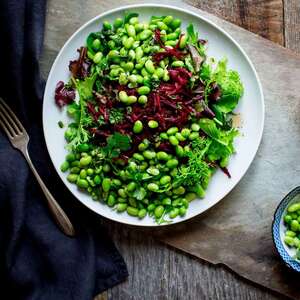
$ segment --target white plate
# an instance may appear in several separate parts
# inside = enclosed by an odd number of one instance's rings
[[[104,20],[112,21],[118,17],[122,17],[125,10],[138,12],[141,19],[146,21],[153,15],[172,15],[181,19],[183,29],[192,22],[202,38],[208,40],[208,56],[218,59],[228,57],[229,67],[238,71],[245,88],[245,93],[236,110],[242,117],[242,123],[241,136],[237,138],[235,144],[237,152],[230,160],[229,169],[233,178],[229,179],[220,171],[216,171],[207,190],[206,198],[201,200],[196,199],[191,204],[184,218],[178,217],[174,219],[173,224],[189,219],[207,210],[221,200],[238,183],[249,167],[257,151],[262,136],[264,121],[264,103],[261,85],[253,65],[243,50],[227,33],[207,19],[183,9],[165,5],[146,4],[128,6],[112,10],[98,16],[91,20],[76,31],[65,44],[59,53],[50,71],[44,95],[43,114],[43,125],[45,138],[49,153],[56,170],[64,183],[78,200],[98,214],[107,218],[123,223],[142,226],[156,226],[153,219],[149,217],[140,220],[125,213],[120,214],[103,204],[93,201],[90,196],[78,190],[74,184],[70,184],[66,178],[66,174],[61,172],[59,168],[64,159],[67,152],[64,147],[66,143],[64,137],[64,131],[58,127],[57,123],[61,120],[65,123],[69,123],[65,110],[60,110],[54,103],[54,92],[56,84],[59,80],[68,81],[69,77],[68,65],[69,61],[78,57],[76,49],[85,44],[86,38],[90,32],[99,31]]]

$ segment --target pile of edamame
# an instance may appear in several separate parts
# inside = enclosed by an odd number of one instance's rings
[[[160,224],[185,215],[191,201],[197,198],[204,198],[206,189],[213,174],[219,168],[229,173],[226,168],[234,151],[233,141],[239,132],[230,123],[232,112],[242,95],[243,88],[237,73],[226,68],[226,61],[221,61],[215,68],[206,61],[205,47],[191,23],[185,33],[181,28],[181,20],[172,16],[153,16],[149,22],[141,22],[137,13],[128,13],[122,18],[115,19],[112,23],[105,21],[101,30],[88,35],[86,47],[79,48],[79,59],[70,62],[71,79],[62,87],[62,81],[56,91],[60,105],[66,104],[68,113],[72,120],[65,132],[68,153],[61,167],[61,172],[68,172],[67,180],[89,194],[96,201],[101,201],[119,213],[126,212],[130,215],[142,219],[148,215]],[[78,95],[74,100],[75,90]],[[222,98],[223,91],[226,97]]]
[[[287,213],[284,217],[284,221],[287,227],[287,229],[285,233],[284,241],[287,246],[296,248],[298,252],[299,253],[297,258],[300,259],[300,202],[299,202],[291,204],[287,209]]]

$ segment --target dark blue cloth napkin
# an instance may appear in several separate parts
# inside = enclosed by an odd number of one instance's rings
[[[20,153],[13,148],[0,129],[0,291],[2,299],[45,299],[66,300],[71,299],[90,300],[98,293],[124,280],[128,275],[125,263],[101,226],[99,217],[84,207],[70,195],[57,176],[46,151],[42,130],[41,113],[44,82],[40,79],[38,61],[42,49],[46,4],[46,0],[0,0],[0,94],[18,115],[28,130],[30,137],[30,152],[33,162],[52,193],[70,217],[77,231],[77,238],[69,238],[59,230],[48,211],[43,194]]]

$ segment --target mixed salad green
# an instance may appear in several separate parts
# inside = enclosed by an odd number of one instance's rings
[[[86,45],[78,49],[79,57],[68,65],[71,73],[69,82],[58,82],[55,92],[56,103],[61,107],[66,105],[68,114],[74,120],[68,126],[65,132],[69,153],[61,167],[62,172],[69,172],[67,179],[90,194],[93,199],[105,203],[120,213],[127,211],[129,215],[144,218],[147,214],[155,219],[158,223],[167,222],[176,217],[185,215],[190,201],[198,197],[203,198],[212,175],[219,167],[230,178],[227,167],[230,157],[235,151],[233,142],[239,131],[232,126],[233,112],[243,93],[243,87],[238,73],[227,68],[226,59],[217,62],[206,57],[206,40],[201,39],[191,23],[184,32],[181,28],[181,20],[170,16],[153,16],[148,23],[138,21],[138,13],[128,13],[122,18],[117,18],[114,23],[104,22],[101,30],[91,33],[87,38]]]

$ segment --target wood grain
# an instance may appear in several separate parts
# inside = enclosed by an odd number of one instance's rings
[[[281,45],[284,45],[283,12],[283,5],[282,0],[234,0],[236,1],[228,0],[186,0],[185,2],[193,6],[201,9],[218,16],[228,21],[233,23],[270,40]],[[291,0],[285,0],[288,2]],[[294,0],[295,3],[298,0]]]
[[[285,45],[286,47],[299,53],[300,53],[300,1],[298,0],[283,0],[284,2],[284,27]]]
[[[221,266],[214,266],[180,251],[167,247],[163,244],[159,243],[151,237],[151,230],[142,230],[110,222],[104,221],[108,227],[111,235],[120,251],[123,255],[128,267],[130,276],[127,281],[113,288],[108,291],[108,299],[153,300],[157,300],[168,299],[172,300],[191,299],[199,299],[204,300],[209,299],[218,300],[228,299],[251,300],[265,300],[286,299],[241,279],[236,275]]]

